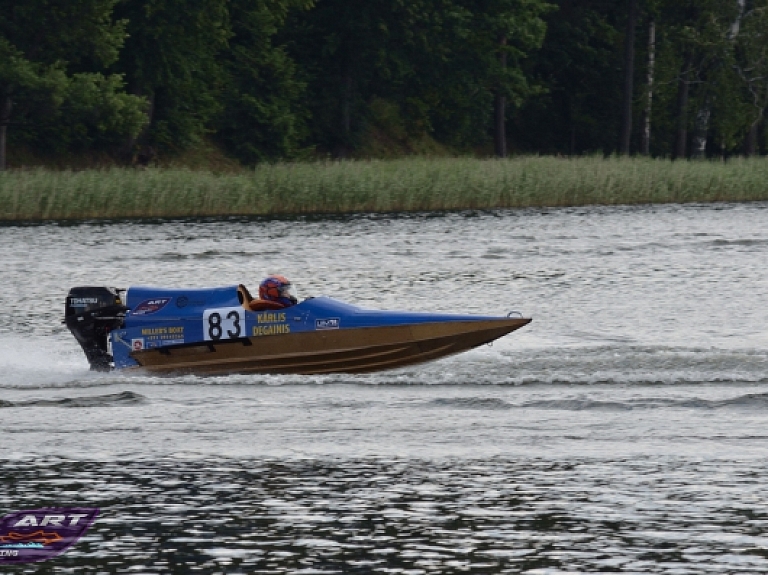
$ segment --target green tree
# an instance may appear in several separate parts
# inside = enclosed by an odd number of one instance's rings
[[[557,9],[544,17],[547,29],[541,49],[532,53],[523,63],[525,75],[544,86],[546,92],[539,97],[530,99],[512,119],[515,126],[513,142],[518,149],[542,153],[577,154],[601,152],[610,153],[616,149],[622,111],[623,59],[623,38],[626,25],[626,5],[612,0],[556,0]]]
[[[765,32],[768,28],[768,0],[753,0],[746,5],[741,23],[741,29],[736,39],[733,64],[730,69],[738,79],[737,84],[742,87],[744,124],[739,128],[746,129],[746,136],[744,151],[747,156],[757,152],[757,131],[764,118],[765,109],[768,105],[768,36]]]
[[[722,107],[722,100],[728,92],[739,89],[733,75],[734,49],[743,13],[743,0],[690,0],[683,2],[657,1],[654,6],[658,35],[657,93],[653,95],[660,105],[654,123],[654,130],[658,135],[652,148],[657,155],[671,155],[676,158],[702,157],[718,125],[724,127],[732,121],[720,122],[739,108],[740,95],[727,96],[728,108]],[[716,138],[721,148],[729,138],[720,134]]]
[[[0,170],[6,167],[7,128],[12,125],[28,135],[51,126],[59,117],[72,124],[77,123],[79,110],[87,103],[88,117],[80,116],[79,132],[94,134],[120,130],[125,134],[137,133],[143,121],[141,99],[121,96],[122,80],[119,76],[106,76],[93,72],[94,67],[105,66],[115,60],[125,37],[124,23],[113,19],[112,13],[116,0],[84,0],[74,3],[61,0],[1,0],[0,5]]]
[[[292,157],[297,154],[307,133],[306,123],[308,115],[304,101],[306,83],[299,75],[299,68],[288,53],[286,47],[278,43],[276,36],[283,28],[291,10],[308,10],[312,5],[312,0],[232,0],[229,7],[233,34],[222,60],[225,77],[223,92],[223,109],[217,122],[217,139],[242,161],[251,164],[261,161]]]
[[[472,51],[481,67],[480,87],[489,90],[493,97],[493,127],[495,155],[502,157],[507,156],[506,129],[507,102],[518,108],[529,97],[539,92],[538,88],[530,83],[521,65],[530,52],[539,48],[545,35],[546,25],[542,17],[551,7],[540,0],[484,0],[480,2],[467,2],[466,7],[473,11],[472,28],[469,35]]]
[[[292,27],[291,38],[296,60],[309,75],[308,106],[312,114],[312,133],[322,148],[342,156],[357,146],[376,109],[395,109],[409,132],[421,130],[451,146],[466,147],[486,143],[493,127],[494,98],[500,97],[506,102],[519,103],[533,92],[520,64],[526,55],[540,44],[544,33],[543,14],[548,7],[542,0],[392,0],[361,3],[348,0],[327,0],[299,18]]]
[[[128,37],[114,69],[125,75],[129,93],[148,99],[149,122],[142,136],[143,143],[171,150],[180,150],[195,142],[208,131],[210,122],[221,110],[220,96],[223,74],[219,57],[231,34],[227,4],[227,0],[123,0],[116,6],[115,16],[125,22]],[[137,142],[130,138],[127,145],[129,153]]]
[[[366,102],[376,95],[380,74],[389,72],[386,65],[389,34],[388,26],[391,22],[392,2],[379,0],[367,2],[355,2],[351,0],[324,0],[307,12],[293,12],[283,40],[290,48],[292,57],[298,62],[308,82],[305,104],[311,115],[310,137],[320,148],[340,157],[346,156],[356,147],[363,132]]]

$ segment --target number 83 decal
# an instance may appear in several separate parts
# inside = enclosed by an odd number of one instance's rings
[[[212,340],[233,339],[245,337],[245,310],[240,307],[234,307],[230,308],[221,308],[204,310],[203,319],[203,325],[204,339],[208,341]]]

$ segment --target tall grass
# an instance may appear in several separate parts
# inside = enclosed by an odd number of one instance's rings
[[[523,157],[504,160],[460,158],[384,160],[266,165],[245,173],[219,174],[178,169],[115,169],[69,172],[41,170],[23,170],[0,173],[0,220],[17,221],[152,217],[175,217],[419,211],[603,204],[768,201],[768,162],[764,159],[736,159],[725,162],[676,162],[638,158],[582,158]]]

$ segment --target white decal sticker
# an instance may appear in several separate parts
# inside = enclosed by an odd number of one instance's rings
[[[327,318],[325,319],[317,319],[315,322],[315,326],[316,330],[340,329],[340,318]]]
[[[234,307],[230,308],[218,308],[205,310],[203,317],[203,325],[204,339],[207,341],[214,341],[246,337],[245,332],[245,310],[241,307]]]

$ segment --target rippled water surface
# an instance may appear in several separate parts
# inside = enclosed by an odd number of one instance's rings
[[[0,513],[46,506],[98,506],[103,511],[86,537],[61,557],[40,564],[0,567],[2,573],[531,573],[768,573],[768,547],[765,469],[768,462],[768,204],[576,209],[280,221],[244,220],[58,224],[0,227],[0,474]],[[90,373],[78,345],[62,325],[64,296],[71,285],[135,285],[204,286],[243,283],[253,288],[264,275],[277,272],[291,277],[301,296],[328,295],[367,307],[502,314],[515,309],[534,318],[532,324],[486,347],[420,366],[372,375],[177,377]]]

